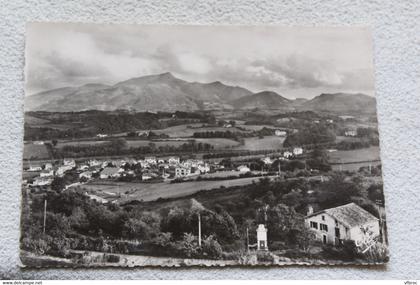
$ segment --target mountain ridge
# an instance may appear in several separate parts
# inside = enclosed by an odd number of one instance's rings
[[[340,112],[351,110],[367,109],[369,112],[376,109],[375,98],[361,93],[352,94],[344,93],[323,93],[309,100],[298,98],[294,100],[286,98],[273,91],[263,91],[255,93],[240,86],[233,86],[217,81],[207,83],[189,82],[178,78],[168,71],[164,73],[131,78],[112,85],[97,83],[90,83],[75,87],[63,87],[44,91],[34,94],[25,97],[25,111],[50,111],[63,112],[93,110],[93,109],[107,111],[122,109],[141,111],[185,111],[219,109],[251,109],[255,108],[268,109],[305,109],[323,111],[336,111]]]

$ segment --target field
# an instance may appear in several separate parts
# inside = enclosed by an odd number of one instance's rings
[[[200,127],[204,124],[190,124],[186,125],[181,125],[170,127],[164,129],[160,129],[152,130],[152,132],[159,134],[166,134],[170,136],[171,138],[182,137],[190,137],[196,132],[217,131],[219,131],[244,132],[234,127],[230,128],[216,127]]]
[[[117,196],[122,195],[118,200],[119,203],[135,200],[152,201],[161,198],[172,198],[190,195],[202,190],[209,190],[222,187],[220,186],[230,187],[250,184],[254,181],[258,181],[259,177],[254,177],[252,178],[246,178],[218,181],[198,181],[179,183],[174,183],[172,184],[168,182],[156,183],[134,183],[105,181],[97,181],[86,184],[82,187],[83,191],[94,191],[99,196],[113,196],[109,194],[114,194]]]
[[[333,171],[357,171],[361,168],[359,167],[365,167],[369,166],[369,163],[372,166],[376,166],[381,164],[380,160],[375,162],[370,163],[366,162],[359,163],[343,164],[335,164],[331,166]]]
[[[133,148],[147,146],[151,143],[152,143],[157,147],[170,145],[171,146],[178,147],[188,142],[188,140],[184,140],[176,141],[177,140],[160,141],[140,140],[127,140],[127,143],[128,147],[135,147]]]
[[[72,146],[79,146],[96,145],[101,144],[109,142],[110,141],[104,140],[83,140],[77,141],[79,140],[76,140],[72,141],[59,141],[57,145],[57,147]]]
[[[215,149],[221,149],[232,148],[239,145],[240,144],[236,141],[230,139],[220,138],[210,138],[208,139],[195,139],[196,142],[207,143],[213,145]]]
[[[47,148],[45,145],[26,144],[24,145],[23,154],[23,159],[46,159],[50,158]]]
[[[329,159],[330,163],[348,163],[366,161],[373,161],[378,160],[380,159],[379,152],[379,147],[375,146],[376,147],[372,147],[354,150],[340,150],[329,154]]]
[[[270,149],[279,149],[283,147],[283,143],[285,139],[284,137],[272,136],[267,136],[261,139],[257,137],[245,138],[245,142],[244,145],[239,146],[234,149],[243,150],[250,150],[252,151]]]

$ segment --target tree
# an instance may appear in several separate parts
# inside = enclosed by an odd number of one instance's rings
[[[301,230],[304,226],[304,221],[303,216],[295,211],[294,209],[283,204],[279,204],[274,207],[269,208],[267,211],[267,219],[268,227],[269,231],[268,232],[269,240],[272,240],[290,241],[290,237],[289,233],[295,230]]]
[[[57,192],[61,192],[65,187],[65,179],[62,177],[60,177],[56,176],[52,182],[51,185],[51,189]]]

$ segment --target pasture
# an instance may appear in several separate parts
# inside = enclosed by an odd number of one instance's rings
[[[204,124],[201,123],[199,124],[195,124],[181,125],[169,127],[164,129],[160,129],[152,130],[151,131],[157,134],[165,134],[172,138],[179,138],[192,137],[195,132],[218,131],[244,132],[234,127],[230,128],[216,127],[200,127]]]
[[[50,156],[46,146],[44,145],[38,145],[27,143],[29,144],[24,144],[23,153],[23,159],[46,159],[50,158]]]
[[[110,192],[122,197],[117,199],[118,204],[134,200],[153,201],[162,198],[173,198],[185,196],[193,194],[201,190],[208,190],[217,189],[223,186],[228,187],[247,185],[252,183],[254,181],[256,182],[260,179],[257,177],[217,181],[196,181],[180,183],[171,183],[167,182],[155,183],[136,183],[107,181],[94,181],[86,184],[81,187],[84,191],[92,192],[99,196],[109,197]]]
[[[230,139],[220,138],[208,138],[204,139],[194,139],[197,143],[201,142],[202,143],[207,143],[212,145],[216,149],[226,149],[235,147],[239,145],[239,142]]]
[[[330,163],[348,163],[379,160],[380,158],[379,148],[378,146],[374,146],[372,147],[367,148],[352,150],[339,150],[335,152],[329,153],[329,159]]]
[[[272,136],[266,136],[266,137],[259,139],[261,138],[255,137],[245,138],[244,143],[244,145],[237,146],[237,147],[233,149],[241,150],[250,150],[252,151],[270,149],[280,149],[283,147],[283,143],[285,139],[285,137]]]

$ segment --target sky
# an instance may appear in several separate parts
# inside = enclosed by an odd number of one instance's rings
[[[229,85],[244,87],[254,92],[267,90],[274,91],[288,98],[311,98],[322,93],[348,92],[355,93],[359,92],[374,96],[374,84],[371,34],[368,28],[353,28],[253,26],[173,26],[48,23],[32,23],[27,25],[25,78],[27,95],[51,89],[95,83],[114,84],[135,77],[170,72],[175,76],[186,81],[209,83],[217,80]]]

